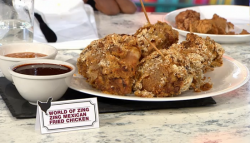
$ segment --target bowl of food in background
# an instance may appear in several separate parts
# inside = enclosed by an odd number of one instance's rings
[[[42,59],[39,59],[35,60],[28,60],[20,62],[17,63],[9,67],[8,71],[11,75],[14,83],[17,89],[21,96],[25,99],[31,104],[35,105],[36,104],[38,100],[42,102],[47,102],[48,98],[52,97],[54,101],[60,99],[66,91],[67,90],[72,78],[75,71],[75,66],[67,62],[60,61],[56,60]]]
[[[193,33],[203,38],[209,37],[218,43],[241,43],[250,41],[250,37],[249,14],[249,6],[222,5],[209,5],[205,6],[198,6],[179,9],[171,12],[167,14],[162,19],[174,28],[173,29],[178,31],[180,35],[185,36],[189,33]]]
[[[18,62],[26,60],[41,59],[55,59],[55,58],[57,54],[57,49],[52,46],[44,44],[38,43],[17,43],[13,44],[10,44],[4,45],[0,47],[0,69],[1,71],[8,80],[12,82],[12,79],[10,74],[8,70],[10,66]]]

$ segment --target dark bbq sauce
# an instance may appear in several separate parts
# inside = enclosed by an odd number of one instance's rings
[[[13,70],[14,71],[21,74],[30,75],[39,76],[54,75],[63,74],[71,71],[73,69],[65,65],[56,64],[42,63],[33,63],[31,64],[26,64],[15,67]]]

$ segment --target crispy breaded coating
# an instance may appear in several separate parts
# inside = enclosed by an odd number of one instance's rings
[[[208,71],[212,71],[215,67],[219,67],[222,66],[223,62],[223,55],[225,51],[221,45],[215,42],[208,37],[204,39],[192,33],[188,33],[186,37],[186,41],[184,41],[179,45],[183,45],[184,46],[179,46],[178,49],[181,53],[186,53],[188,58],[190,54],[196,54],[197,57],[200,57],[198,61],[196,60],[192,60],[192,58],[189,58],[191,65],[190,71],[196,75],[193,80],[192,87],[195,91],[200,91],[204,85],[205,84],[203,80],[204,78],[204,74]]]
[[[231,35],[235,35],[235,32],[231,31],[234,29],[234,24],[231,24],[233,23],[226,21],[228,20],[216,14],[213,15],[212,19],[204,19],[200,20],[200,13],[196,12],[192,10],[185,10],[187,11],[180,12],[175,18],[176,23],[176,27],[181,30],[184,30],[192,32],[208,34],[212,34]],[[238,34],[249,34],[246,30],[242,29],[244,30],[240,33]]]
[[[137,96],[144,97],[166,97],[171,96],[178,95],[182,92],[188,90],[192,82],[193,75],[188,73],[186,66],[189,66],[190,63],[186,60],[184,56],[175,49],[172,48],[167,50],[163,49],[160,50],[164,56],[164,58],[156,51],[152,53],[145,58],[141,60],[137,68],[136,81],[134,87],[135,92],[133,93]]]
[[[250,34],[247,30],[243,29],[240,34]]]
[[[220,17],[216,14],[214,14],[212,19],[206,19],[195,21],[192,23],[190,23],[190,27],[189,30],[190,32],[194,32],[208,34],[228,34],[228,33],[232,34],[233,33],[229,31],[233,29],[234,29],[234,25],[230,22],[226,22],[228,21],[224,18]]]
[[[136,38],[133,36],[125,35],[111,34],[102,39],[96,40],[94,41],[83,50],[78,59],[77,64],[79,74],[83,75],[90,84],[97,89],[98,89],[105,93],[123,95],[132,93],[132,86],[134,79],[135,74],[135,70],[139,61],[141,54],[139,47],[138,49]]]
[[[137,68],[136,77],[136,81],[134,87],[135,92],[134,92],[136,96],[145,97],[162,97],[173,96],[178,95],[190,88],[194,88],[194,91],[198,91],[207,90],[211,88],[211,83],[205,80],[204,73],[209,70],[213,70],[213,68],[222,65],[222,57],[224,50],[221,46],[209,38],[204,39],[194,34],[187,34],[186,40],[180,44],[174,44],[167,50],[161,50],[161,51],[165,57],[161,57],[157,50],[142,60],[141,59],[140,63]]]
[[[212,20],[215,24],[217,29],[218,29],[218,34],[227,34],[230,30],[234,29],[234,25],[230,22],[226,22],[228,21],[226,19],[221,17],[216,14],[214,14]]]
[[[185,91],[190,90],[188,89],[193,87],[194,91],[200,91],[205,88],[202,88],[212,84],[210,82],[205,80],[204,71],[203,72],[204,66],[205,58],[198,54],[190,51],[186,51],[184,45],[180,44],[174,44],[167,50],[160,50],[164,55],[164,59],[156,52],[154,52],[142,60],[138,66],[138,69],[136,75],[136,80],[134,88],[135,92],[133,93],[137,96],[144,97],[162,97],[175,96],[180,94]]]
[[[155,51],[153,47],[148,42],[144,37],[148,38],[158,49],[166,49],[173,44],[178,42],[178,37],[179,33],[175,30],[171,29],[173,28],[167,24],[168,23],[158,21],[156,24],[147,24],[139,29],[137,31],[134,35],[137,37],[138,45],[140,48],[142,52],[142,58],[145,57],[154,51]]]
[[[209,37],[207,37],[204,39],[201,37],[192,33],[188,33],[186,37],[186,41],[184,41],[180,44],[183,44],[187,52],[193,52],[198,54],[205,58],[205,62],[202,64],[206,65],[203,70],[206,72],[208,70],[215,67],[219,67],[222,66],[223,62],[223,55],[225,51],[221,45],[217,43]]]
[[[197,12],[192,10],[185,10],[187,11],[180,12],[175,18],[177,28],[183,30],[189,31],[190,29],[189,30],[190,26],[189,25],[195,21],[200,20],[200,13]]]
[[[204,20],[194,21],[192,24],[191,22],[189,26],[190,26],[189,30],[190,28],[190,32],[202,33],[207,34],[218,34],[219,32],[216,26],[212,20],[206,19]]]

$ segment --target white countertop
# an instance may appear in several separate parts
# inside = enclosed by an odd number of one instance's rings
[[[17,119],[12,116],[0,95],[0,142],[3,143],[7,142],[16,143],[25,143],[30,142],[34,143],[59,142],[67,143],[78,142],[84,143],[95,142],[103,143],[120,142],[131,143],[135,142],[139,143],[154,142],[160,143],[164,142],[175,143],[250,143],[250,85],[248,81],[246,84],[238,89],[231,92],[213,97],[217,104],[209,107],[189,108],[158,110],[131,112],[124,112],[118,113],[100,114],[100,129],[82,130],[41,135],[35,131],[35,119]],[[146,20],[142,12],[132,15],[127,15],[107,16],[99,13],[95,13],[99,36],[103,37],[108,34],[115,33],[133,34],[136,30],[146,22]],[[250,42],[248,43],[223,45],[226,51],[226,54],[241,62],[249,68],[250,68]],[[67,51],[60,51],[56,59],[77,56],[80,51],[75,50]],[[149,17],[152,23],[162,19],[163,15],[155,14],[151,14]]]

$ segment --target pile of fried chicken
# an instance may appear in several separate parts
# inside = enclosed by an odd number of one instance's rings
[[[187,34],[186,40],[177,45],[179,33],[166,23],[158,21],[156,24],[147,24],[139,29],[137,31],[134,35],[111,34],[101,39],[94,41],[83,50],[78,59],[77,64],[79,74],[85,77],[87,82],[97,89],[105,93],[119,95],[124,95],[133,93],[137,96],[142,97],[169,97],[178,95],[185,91],[192,89],[195,91],[204,91],[209,90],[212,86],[211,82],[203,75],[207,72],[212,70],[216,67],[222,66],[223,62],[222,57],[225,50],[217,43],[216,43],[208,37],[204,39],[194,34]],[[156,52],[149,42],[150,42],[160,50]]]
[[[200,13],[197,12],[192,10],[187,10],[182,12],[181,12],[177,15],[175,19],[177,28],[182,30],[199,33],[210,34],[216,34],[229,35],[233,35],[237,34],[233,31],[231,30],[234,30],[234,26],[231,22],[227,22],[227,20],[226,19],[221,17],[216,14],[213,15],[212,19],[206,19],[200,20]],[[240,34],[250,34],[247,30],[243,29]]]

